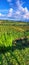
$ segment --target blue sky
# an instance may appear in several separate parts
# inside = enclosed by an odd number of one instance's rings
[[[0,0],[0,19],[4,19],[13,20],[21,20],[22,21],[29,20],[29,0]]]

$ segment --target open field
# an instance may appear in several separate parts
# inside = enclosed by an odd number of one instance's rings
[[[29,21],[28,23],[26,22],[17,22],[13,21],[15,22],[11,21],[0,21],[0,65],[29,65]]]

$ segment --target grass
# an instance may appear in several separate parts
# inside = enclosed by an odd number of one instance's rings
[[[21,22],[22,23],[18,22],[14,22],[4,21],[0,21],[0,65],[29,65],[29,23]],[[20,39],[23,39],[21,38],[25,38],[26,39],[21,41]],[[15,41],[16,40],[16,43],[12,41]],[[18,38],[19,40],[17,41]]]

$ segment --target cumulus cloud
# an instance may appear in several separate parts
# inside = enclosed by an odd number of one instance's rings
[[[7,15],[8,17],[12,17],[13,12],[13,8],[10,8]]]
[[[17,9],[15,13],[15,18],[21,20],[22,19],[26,20],[24,19],[29,19],[29,9],[28,11],[27,7],[24,7],[22,6],[23,4],[19,2],[21,1],[17,0],[16,5],[17,5]]]
[[[29,11],[26,7],[25,10],[24,18],[26,19],[29,19]]]
[[[23,6],[22,2],[21,4],[19,0],[16,1],[17,10],[15,10],[15,13],[13,8],[10,8],[8,12],[7,17],[11,17],[12,18],[13,17],[15,19],[19,19],[20,20],[25,19],[23,20],[28,19],[29,19],[29,12],[27,8],[28,7],[23,7],[22,4]]]

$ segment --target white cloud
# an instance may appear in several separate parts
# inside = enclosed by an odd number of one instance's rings
[[[27,19],[29,19],[29,12],[25,14],[24,13],[24,18]]]
[[[13,8],[10,8],[7,15],[8,17],[12,17],[13,12]]]
[[[24,4],[20,3],[20,2],[21,1],[17,0],[16,5],[17,5],[17,9],[14,13],[14,9],[12,8],[10,8],[8,12],[7,17],[11,17],[12,18],[21,20],[23,19],[26,20],[24,19],[29,19],[29,11],[26,6],[25,9],[22,5]]]
[[[0,17],[6,16],[4,14],[0,13]]]
[[[22,6],[23,4],[19,2],[21,1],[17,0],[16,5],[17,5],[17,9],[15,13],[15,19],[20,19],[18,20],[25,19],[23,20],[28,19],[29,19],[29,9],[28,11],[27,7],[22,8],[24,7]]]

